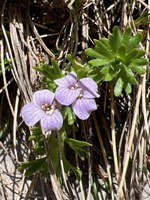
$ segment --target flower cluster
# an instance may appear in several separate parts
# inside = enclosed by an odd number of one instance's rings
[[[64,77],[56,80],[55,81],[55,82],[58,86],[57,90],[56,88],[55,97],[56,99],[60,104],[68,106],[71,104],[74,112],[78,117],[79,118],[83,120],[87,119],[90,116],[91,112],[97,109],[97,106],[94,100],[94,98],[99,97],[98,93],[97,95],[97,90],[98,88],[96,83],[90,78],[83,78],[79,80],[77,80],[77,77],[75,73],[73,72]]]
[[[61,129],[63,122],[63,118],[59,109],[59,107],[56,101],[55,100],[55,94],[46,89],[44,90],[38,91],[33,94],[33,98],[32,102],[26,105],[22,108],[21,113],[23,119],[28,126],[32,126],[36,124],[39,120],[42,128],[46,131],[53,130],[57,130]]]
[[[60,105],[69,106],[71,105],[74,112],[77,117],[82,120],[85,120],[90,116],[91,112],[97,109],[97,106],[95,101],[94,98],[99,97],[99,94],[97,93],[98,87],[94,80],[90,78],[83,78],[79,80],[77,79],[77,75],[73,72],[71,72],[71,73],[62,78],[58,79],[54,81],[58,86],[55,92],[55,94],[46,89],[39,91],[35,92],[33,96],[33,100],[22,108],[21,113],[23,119],[28,126],[32,126],[34,125],[39,121],[42,128],[46,131],[53,130],[60,130],[63,124],[63,119],[62,115],[60,111]]]

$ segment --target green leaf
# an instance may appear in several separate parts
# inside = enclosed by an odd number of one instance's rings
[[[96,58],[103,59],[106,57],[104,56],[100,53],[99,53],[95,50],[91,48],[89,48],[85,50],[86,55],[91,56],[89,57]]]
[[[57,62],[55,61],[57,60],[51,59],[51,63],[53,67],[54,71],[54,74],[59,78],[61,78],[62,77],[61,72],[61,71]]]
[[[106,58],[110,60],[113,58],[113,57],[110,50],[109,50],[107,46],[105,46],[100,40],[96,40],[96,38],[94,41],[96,45],[95,48],[96,51],[101,54]]]
[[[41,168],[44,163],[46,158],[41,158],[43,159],[39,159],[22,163],[20,167],[19,166],[18,170],[22,170],[26,169],[26,171],[25,175],[28,176],[32,175],[37,172],[39,172]]]
[[[113,79],[113,75],[111,74],[107,74],[104,79],[104,81],[112,81]]]
[[[66,119],[67,117],[68,123],[69,125],[73,125],[76,119],[76,117],[71,107],[67,106],[69,107],[63,107],[62,110],[62,114],[64,119]]]
[[[58,177],[59,177],[61,173],[60,160],[59,150],[58,141],[56,138],[53,138],[50,144],[51,148],[51,150],[50,155],[52,160],[53,166],[55,170]]]
[[[130,41],[128,41],[128,46],[127,51],[131,51],[133,49],[137,47],[142,39],[142,35],[139,33],[138,32],[135,36],[130,39]]]
[[[85,154],[89,153],[88,152],[87,146],[88,148],[88,146],[92,146],[91,144],[84,141],[80,141],[75,139],[70,138],[66,138],[65,142],[71,147],[80,158],[82,160],[84,160]]]
[[[118,78],[117,82],[116,83],[114,88],[114,92],[115,96],[117,96],[118,97],[121,93],[123,89],[123,82],[121,78],[122,77]]]
[[[137,81],[131,69],[128,68],[124,66],[125,72],[126,72],[127,80],[125,80],[132,84],[136,85],[137,83]]]
[[[109,40],[110,39],[105,38],[101,38],[101,40],[100,40],[104,45],[110,49]]]
[[[104,76],[104,81],[112,81],[113,79],[117,74],[118,73],[120,72],[115,70],[114,69],[113,71],[112,66],[107,66],[103,67],[104,68],[100,71]]]
[[[121,32],[117,26],[116,25],[113,29],[113,32],[109,39],[109,43],[111,47],[112,50],[116,53],[117,52],[119,47],[120,47],[122,39],[122,35]]]
[[[141,66],[133,65],[131,68],[133,72],[137,73],[137,74],[141,75],[146,73],[146,69],[145,69]]]
[[[126,54],[126,47],[123,43],[118,49],[118,53],[121,58],[124,58]]]
[[[57,62],[53,59],[51,59],[51,64],[53,65],[44,64],[37,67],[33,67],[33,68],[41,73],[47,78],[51,80],[54,80],[62,77],[61,71],[59,67]]]
[[[135,59],[138,53],[138,49],[134,49],[130,51],[124,58],[125,61],[124,61],[127,66],[131,63],[133,59]]]
[[[123,34],[122,39],[122,44],[125,44],[123,45],[128,46],[128,42],[129,43],[132,36],[132,32],[130,27],[129,27],[127,28],[126,28]]]
[[[103,80],[104,76],[100,71],[100,68],[98,67],[93,67],[93,69],[89,72],[88,76],[95,80],[98,84],[99,83]]]
[[[75,57],[70,54],[69,55],[68,53],[67,58],[71,63],[72,64],[71,68],[76,72],[78,79],[80,79],[84,77],[86,77],[86,76],[88,72],[88,66],[87,65],[83,65],[76,60]]]
[[[140,59],[142,57],[145,55],[145,51],[140,49],[138,49],[138,54],[137,52],[136,58]]]
[[[143,65],[141,66],[143,66],[148,64],[148,60],[145,58],[140,58],[142,59],[137,59],[133,60],[131,64],[137,66]]]
[[[108,64],[109,62],[110,64],[110,60],[108,59],[101,59],[97,58],[97,59],[90,60],[88,63],[93,66],[96,67],[97,67]]]
[[[73,171],[78,181],[80,180],[82,176],[82,172],[79,168],[75,167],[64,157],[63,156],[63,160],[65,173],[69,175],[71,169]]]
[[[130,83],[126,83],[128,84],[125,84],[124,89],[125,87],[125,91],[127,95],[131,93],[132,92],[132,88]]]

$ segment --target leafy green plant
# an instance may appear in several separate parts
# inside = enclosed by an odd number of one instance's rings
[[[60,133],[60,145],[59,147],[58,140],[58,139],[55,134],[51,135],[46,142],[49,147],[50,145],[50,148],[47,153],[45,148],[43,136],[41,128],[37,127],[32,128],[32,134],[29,138],[29,141],[34,141],[34,147],[35,159],[31,161],[26,161],[22,163],[18,169],[21,170],[26,170],[25,174],[26,176],[30,176],[36,173],[40,173],[44,177],[48,175],[49,172],[48,167],[48,156],[52,160],[53,166],[57,176],[60,181],[61,181],[61,173],[60,156],[60,152],[61,154],[65,172],[68,176],[72,171],[76,176],[78,180],[81,178],[82,174],[81,170],[69,162],[65,155],[65,145],[68,144],[73,151],[82,159],[80,160],[84,160],[86,155],[88,152],[87,147],[92,145],[89,144],[89,143],[70,138],[67,136],[65,132]]]
[[[47,64],[42,64],[39,66],[34,67],[35,70],[40,72],[40,73],[44,75],[43,80],[42,80],[45,85],[45,87],[46,87],[52,91],[56,88],[56,84],[54,82],[55,79],[60,78],[62,77],[62,73],[57,62],[53,59],[51,59],[51,65]]]
[[[4,61],[5,71],[10,71],[11,67],[11,63],[8,59],[4,58]],[[0,62],[0,64],[0,77],[2,73],[1,64]]]
[[[148,62],[145,57],[144,59],[145,51],[139,48],[139,44],[142,39],[142,35],[138,32],[134,37],[132,34],[131,28],[128,28],[121,32],[118,27],[114,27],[112,35],[108,38],[103,38],[99,40],[95,40],[95,48],[89,48],[85,50],[86,55],[93,58],[87,63],[91,66],[91,70],[89,74],[93,76],[97,82],[103,81],[107,81],[111,82],[114,86],[114,92],[115,96],[119,96],[122,92],[123,88],[127,94],[131,93],[132,89],[132,85],[136,85],[138,82],[136,77],[145,73],[146,71],[144,67]]]

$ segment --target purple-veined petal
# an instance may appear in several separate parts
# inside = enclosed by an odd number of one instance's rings
[[[54,99],[55,94],[50,91],[46,89],[38,91],[33,94],[33,103],[36,105],[41,106],[45,104],[49,104],[51,105]]]
[[[72,104],[80,94],[81,90],[80,88],[76,89],[69,89],[65,87],[58,87],[55,92],[55,98],[60,104],[68,106],[66,105],[68,105]]]
[[[35,106],[34,103],[30,102],[32,103],[27,104],[23,107],[21,111],[21,115],[23,119],[26,124],[26,125],[31,126],[35,125],[44,115],[45,114],[43,110],[41,109],[38,108],[40,107]]]
[[[54,80],[55,83],[59,86],[70,87],[76,84],[77,80],[77,77],[75,73],[73,72],[71,72],[71,73],[62,78]]]
[[[56,130],[60,130],[62,127],[63,123],[63,119],[61,114],[59,110],[57,108],[53,113],[52,115],[46,115],[41,119],[40,124],[41,122],[41,126],[45,131]]]
[[[83,78],[79,80],[79,84],[83,89],[83,97],[86,98],[93,98],[97,97],[98,99],[99,95],[98,92],[97,94],[98,88],[98,87],[96,83],[93,79],[89,78]]]
[[[91,112],[97,109],[97,107],[96,103],[94,99],[90,99],[80,98],[82,99],[77,99],[72,105],[73,110],[75,114],[79,119],[84,120],[88,119],[89,115],[90,117]]]

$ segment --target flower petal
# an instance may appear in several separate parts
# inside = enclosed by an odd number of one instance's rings
[[[86,98],[92,98],[99,97],[99,94],[97,92],[98,90],[98,86],[94,80],[90,78],[83,78],[79,80],[79,82],[80,88],[81,86],[84,92],[83,93],[83,97]]]
[[[26,125],[31,126],[35,125],[44,115],[45,114],[43,110],[38,107],[34,105],[35,104],[31,102],[31,103],[28,104],[23,107],[21,111],[21,115],[26,124]]]
[[[72,90],[65,87],[58,87],[55,92],[55,98],[60,104],[68,106],[66,105],[68,105],[72,104],[80,94],[81,89],[80,88],[76,89],[72,89]]]
[[[78,118],[82,120],[86,120],[90,115],[92,111],[96,110],[97,108],[96,101],[95,103],[94,99],[90,99],[80,98],[82,99],[77,99],[72,105],[73,110],[75,114],[75,116],[76,114]]]
[[[55,83],[59,86],[69,87],[75,85],[77,81],[77,75],[73,72],[71,72],[71,73],[62,78],[54,80]]]
[[[38,106],[41,106],[45,104],[49,104],[51,105],[54,99],[55,94],[46,89],[38,91],[33,94],[33,103]]]
[[[41,120],[41,126],[45,131],[56,130],[60,130],[62,127],[63,123],[63,119],[61,114],[59,110],[57,108],[52,115],[45,115]]]

